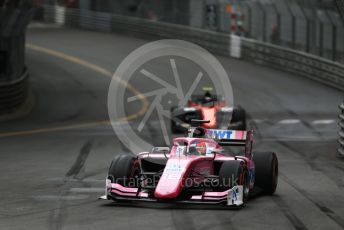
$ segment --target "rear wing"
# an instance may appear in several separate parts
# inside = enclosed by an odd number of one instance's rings
[[[245,146],[247,138],[247,131],[229,130],[221,130],[213,129],[209,129],[207,130],[206,131],[206,137],[209,138],[216,140],[220,145],[229,146]]]
[[[190,137],[195,137],[194,134],[196,133],[197,137],[201,136],[205,138],[209,138],[214,140],[217,141],[220,146],[244,146],[245,148],[245,156],[251,159],[252,157],[252,148],[254,136],[254,131],[252,130],[247,131],[245,130],[232,130],[210,129],[206,129],[199,127],[192,127],[187,130],[187,136]],[[209,123],[209,121],[205,120],[198,120],[192,119],[191,122],[195,123],[200,125],[204,123]]]
[[[241,146],[245,147],[245,156],[251,158],[252,156],[252,148],[254,136],[254,131],[252,130],[247,131],[235,130],[225,130],[210,129],[206,130],[206,137],[209,138],[213,139],[218,142],[219,145],[224,146]]]

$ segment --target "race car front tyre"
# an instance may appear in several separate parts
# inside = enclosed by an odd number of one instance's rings
[[[278,180],[278,160],[276,154],[273,152],[256,152],[254,153],[253,154],[253,160],[255,164],[255,186],[259,187],[259,188],[263,189],[265,194],[271,195],[276,191]]]
[[[243,108],[239,107],[235,108],[234,108],[230,125],[229,129],[241,130],[245,130],[247,129],[246,120],[246,112]]]
[[[237,185],[241,185],[243,186],[244,194],[244,202],[246,202],[248,198],[249,194],[249,177],[247,168],[245,167],[244,166],[242,161],[227,161],[223,162],[219,171],[219,182],[220,190],[223,191],[227,190]]]
[[[123,186],[128,187],[137,187],[138,185],[138,175],[140,172],[140,166],[137,157],[127,154],[116,155],[115,157],[112,161],[108,172],[108,179],[110,179],[112,183],[117,183]]]

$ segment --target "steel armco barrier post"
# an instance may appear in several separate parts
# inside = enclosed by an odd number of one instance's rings
[[[344,158],[344,100],[343,102],[339,107],[340,111],[339,120],[339,125],[340,129],[339,134],[339,140],[338,140],[340,145],[338,149],[338,155],[340,158]]]
[[[340,111],[339,120],[339,125],[340,129],[339,134],[339,140],[338,140],[340,145],[338,149],[338,155],[340,158],[344,158],[344,100],[343,102],[339,107]],[[341,0],[336,0],[337,5],[338,9],[343,21],[344,21],[344,2]]]

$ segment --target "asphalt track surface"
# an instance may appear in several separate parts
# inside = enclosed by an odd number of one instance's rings
[[[107,106],[107,94],[111,75],[122,60],[133,50],[149,41],[121,34],[109,34],[43,25],[35,25],[27,32],[27,65],[30,71],[32,89],[35,100],[35,106],[29,115],[17,120],[2,123],[0,127],[0,195],[0,229],[177,229],[344,229],[344,162],[336,158],[336,141],[338,105],[342,99],[342,92],[306,79],[252,64],[223,57],[218,58],[230,75],[234,90],[235,102],[245,107],[249,115],[250,125],[257,130],[255,150],[273,150],[278,154],[280,169],[278,189],[274,196],[264,196],[253,199],[241,210],[226,210],[218,207],[136,204],[122,205],[96,199],[103,194],[104,181],[110,161],[117,154],[126,152],[108,123]],[[140,104],[128,105],[128,111],[133,113],[140,109]]]

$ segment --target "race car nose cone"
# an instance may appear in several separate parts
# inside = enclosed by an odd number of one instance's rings
[[[177,188],[180,186],[174,188],[168,187],[170,188],[159,188],[157,187],[155,191],[155,198],[160,199],[173,199],[178,197],[180,193],[179,189]]]
[[[187,166],[189,162],[184,160],[181,161],[177,159],[169,159],[166,166],[164,171],[159,181],[154,194],[156,198],[161,199],[172,199],[178,197],[180,193],[182,190],[182,183],[185,172],[186,166]]]
[[[178,177],[174,175],[172,177],[170,174],[166,176],[162,176],[155,190],[155,197],[159,199],[172,199],[178,197],[180,193],[181,189],[182,180],[182,176],[178,176]],[[173,177],[175,178],[170,178]]]

